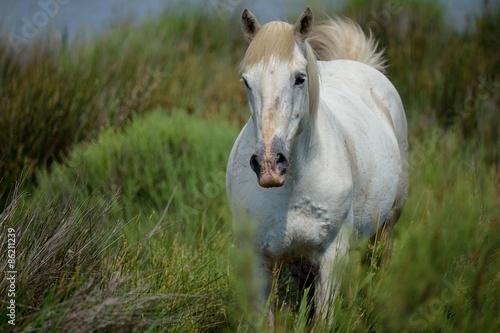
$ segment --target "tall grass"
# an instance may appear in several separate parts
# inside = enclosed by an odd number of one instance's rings
[[[224,303],[227,299],[225,251],[228,243],[228,209],[225,204],[224,173],[227,153],[237,133],[226,125],[200,121],[182,113],[172,116],[158,110],[145,118],[137,119],[122,132],[109,130],[94,144],[81,146],[72,152],[66,165],[55,165],[51,173],[39,172],[39,186],[32,194],[16,198],[2,215],[2,228],[11,227],[15,229],[18,242],[16,258],[18,264],[17,326],[36,330],[71,331],[113,330],[118,331],[160,325],[159,331],[174,329],[191,331],[195,327],[216,327],[224,322]],[[1,317],[6,318],[5,307],[1,306]],[[2,271],[6,271],[6,262],[2,261]],[[1,327],[10,328],[2,319]],[[2,232],[1,241],[5,242],[6,234]],[[8,281],[2,280],[2,291]]]
[[[248,117],[245,94],[238,83],[238,64],[246,47],[236,23],[187,11],[182,15],[166,15],[135,28],[125,25],[89,44],[41,52],[36,46],[19,56],[4,42],[0,55],[0,188],[3,210],[0,216],[0,243],[6,243],[6,228],[15,228],[17,240],[16,328],[1,319],[1,331],[113,332],[134,331],[256,331],[261,318],[244,300],[253,298],[252,283],[240,278],[248,269],[249,258],[236,254],[230,230],[231,217],[225,200],[224,181],[225,163],[239,126]],[[406,2],[400,11],[391,13],[391,21],[373,32],[386,50],[390,63],[388,75],[400,92],[409,118],[411,192],[402,218],[395,229],[392,260],[379,266],[376,259],[366,262],[363,247],[352,251],[339,298],[335,302],[334,327],[315,327],[320,332],[498,331],[500,303],[496,297],[499,281],[500,170],[498,160],[498,59],[496,52],[499,32],[498,5],[477,20],[460,35],[445,28],[439,7],[428,2]],[[391,2],[362,0],[343,10],[371,30],[378,12],[388,8]],[[305,303],[297,312],[283,310],[277,317],[277,331],[308,331]],[[6,318],[6,303],[1,303],[0,318]],[[2,255],[0,269],[5,273],[7,263]],[[0,289],[4,291],[8,281],[1,279]],[[286,302],[305,302],[285,296]],[[15,187],[24,174],[24,183]]]

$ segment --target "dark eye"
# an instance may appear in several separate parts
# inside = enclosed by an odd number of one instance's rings
[[[303,74],[298,74],[295,79],[295,86],[302,86],[300,85],[304,84],[305,80],[306,80],[306,76]]]
[[[245,86],[248,90],[252,90],[251,89],[246,79],[242,77],[242,81],[244,82]]]

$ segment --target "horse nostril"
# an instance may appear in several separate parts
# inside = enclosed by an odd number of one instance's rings
[[[255,154],[254,153],[251,157],[250,162],[251,169],[258,175],[260,174],[260,165],[258,161],[257,155]]]
[[[287,159],[284,154],[280,153],[279,152],[276,156],[276,164],[279,165],[283,164],[283,165],[285,168],[287,163],[288,163]]]
[[[281,175],[285,175],[287,171],[288,161],[284,154],[280,153],[279,152],[276,156],[276,165],[277,165]]]

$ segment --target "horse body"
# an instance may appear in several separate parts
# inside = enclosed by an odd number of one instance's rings
[[[350,60],[328,61],[317,61],[320,85],[316,112],[297,125],[290,121],[290,125],[284,126],[287,136],[275,131],[266,144],[266,123],[279,116],[280,102],[272,110],[263,93],[248,85],[252,116],[240,133],[230,154],[227,171],[227,193],[233,216],[233,228],[238,239],[242,224],[253,223],[256,235],[253,241],[259,260],[256,277],[266,279],[261,293],[264,305],[270,292],[273,266],[281,262],[304,262],[316,277],[315,311],[321,312],[337,291],[338,285],[334,271],[336,263],[346,255],[352,234],[362,237],[370,237],[385,224],[394,224],[399,217],[407,193],[407,161],[406,120],[400,98],[394,87],[382,73],[369,65]],[[287,154],[289,158],[281,168],[286,170],[286,180],[270,189],[259,182],[266,167],[276,174]],[[281,66],[277,60],[272,60],[261,71],[264,78],[279,74]],[[282,91],[284,109],[295,103],[293,94],[288,99]],[[306,110],[310,105],[307,94],[301,99]],[[267,159],[277,153],[276,163]],[[259,145],[263,146],[261,157],[257,156]],[[268,99],[278,100],[279,91]],[[268,108],[277,115],[264,114]],[[268,91],[274,87],[262,83]],[[294,86],[296,96],[301,91]],[[290,128],[299,134],[289,134]],[[275,79],[275,85],[279,86],[280,79]],[[275,144],[282,137],[283,144]],[[283,155],[277,147],[282,147]]]

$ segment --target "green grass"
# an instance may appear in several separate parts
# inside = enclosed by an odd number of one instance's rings
[[[15,228],[17,240],[16,329],[1,321],[1,331],[82,332],[179,332],[206,331],[211,332],[258,331],[261,320],[251,301],[256,295],[247,273],[253,258],[235,248],[224,187],[226,159],[243,120],[248,117],[245,94],[238,84],[238,64],[246,47],[235,22],[188,12],[176,17],[168,15],[134,29],[126,25],[88,45],[67,47],[57,52],[26,51],[20,58],[5,48],[0,52],[0,142],[1,202],[6,207],[0,214],[0,243],[6,244],[7,228]],[[498,8],[475,20],[477,27],[457,36],[440,24],[440,8],[424,3],[409,4],[376,34],[390,59],[389,77],[400,92],[408,114],[410,133],[410,193],[403,216],[395,228],[392,260],[379,265],[376,255],[384,244],[376,244],[374,253],[363,247],[352,250],[334,315],[335,327],[315,327],[320,332],[463,332],[496,332],[500,328],[498,292],[500,260],[500,172],[498,160],[498,31]],[[277,317],[277,332],[308,330],[305,306],[295,312],[284,309]],[[345,9],[366,28],[373,17],[365,0]],[[1,295],[0,318],[6,318],[5,295]],[[290,303],[304,301],[290,293],[283,298]],[[2,255],[0,271],[7,272],[7,262]],[[7,290],[7,279],[0,280],[0,290]],[[410,22],[407,31],[399,29],[404,22]]]
[[[68,331],[96,329],[115,330],[160,326],[170,330],[191,331],[194,327],[208,328],[225,322],[223,307],[227,301],[226,252],[230,242],[229,213],[225,198],[224,177],[225,163],[237,131],[227,125],[200,121],[183,113],[171,115],[164,111],[156,111],[148,116],[134,121],[122,131],[111,130],[103,134],[96,143],[79,147],[73,151],[65,165],[55,165],[50,173],[39,173],[39,186],[29,195],[17,198],[3,216],[3,225],[15,228],[18,240],[18,326],[44,330],[47,326],[56,331]]]

